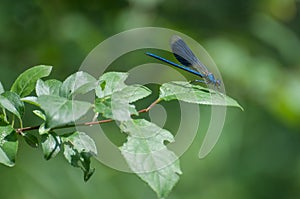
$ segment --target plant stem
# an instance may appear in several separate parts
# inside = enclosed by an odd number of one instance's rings
[[[82,123],[76,124],[69,124],[52,128],[52,130],[68,128],[71,128],[77,126],[91,126],[104,123],[112,122],[114,120],[112,119],[106,119],[104,120],[94,121]],[[26,131],[36,130],[40,128],[40,126],[33,126],[29,127],[23,127],[16,129],[16,131],[19,135],[20,134]],[[138,113],[143,113],[147,112],[152,108],[158,103],[162,100],[158,98],[157,100],[156,100],[146,108],[138,111]]]

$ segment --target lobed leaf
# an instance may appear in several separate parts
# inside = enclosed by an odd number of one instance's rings
[[[76,94],[84,94],[96,88],[97,80],[92,76],[85,72],[81,71],[80,71],[71,75],[62,83],[60,91],[60,96],[65,97],[69,99],[71,99],[72,96]]]
[[[39,97],[38,98],[38,102],[40,105],[41,109],[45,111],[46,118],[46,123],[45,127],[47,128],[51,128],[69,123],[73,122],[85,115],[91,107],[91,104],[87,102],[72,100],[67,99],[62,97],[50,95],[44,95]]]
[[[243,110],[243,108],[233,99],[221,93],[214,90],[209,89],[199,86],[201,85],[196,85],[190,84],[186,82],[181,82],[177,81],[179,82],[172,82],[163,84],[160,88],[160,93],[159,98],[162,100],[168,101],[176,99],[179,100],[190,103],[202,104],[209,105],[230,106],[237,107]]]
[[[46,81],[39,79],[37,82],[35,90],[36,90],[36,92],[37,96],[46,95],[55,95],[59,96],[60,90],[62,83],[61,81],[55,79],[51,79]]]
[[[159,198],[165,198],[180,178],[177,174],[181,174],[178,157],[164,145],[165,141],[171,142],[175,141],[173,135],[169,132],[146,120],[141,119],[139,120],[131,120],[122,123],[120,127],[122,131],[128,133],[128,138],[126,143],[120,148],[121,152],[132,171],[138,175],[143,180],[148,183],[151,188],[156,192]]]
[[[121,90],[127,86],[124,82],[128,76],[128,73],[114,72],[108,72],[104,74],[99,78],[100,85],[96,87],[95,92],[96,90],[96,96],[99,98],[103,98],[110,95],[115,92]]]
[[[52,69],[52,66],[40,65],[31,68],[22,73],[16,80],[12,86],[10,90],[16,93],[21,97],[23,97],[27,96],[34,90],[37,80],[43,77],[45,77],[49,75]]]
[[[11,167],[15,165],[15,160],[17,152],[18,146],[18,142],[17,135],[13,128],[10,126],[0,126],[0,163],[1,163],[7,166]]]

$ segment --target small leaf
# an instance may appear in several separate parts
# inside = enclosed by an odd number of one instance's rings
[[[28,145],[34,148],[36,148],[40,145],[39,144],[37,137],[29,133],[22,133],[22,135],[24,139]]]
[[[1,94],[5,91],[1,82],[0,83],[0,94]]]
[[[42,111],[38,110],[33,110],[33,113],[40,118],[45,121],[46,121],[46,116]]]
[[[8,91],[6,91],[0,95],[0,106],[4,108],[12,113],[20,119],[21,119],[22,115],[23,117],[25,106],[24,108],[24,104],[20,99],[20,98],[16,93]]]
[[[80,118],[87,113],[91,106],[91,104],[86,102],[79,101],[73,100],[68,100],[68,99],[56,96],[48,95],[45,95],[38,97],[38,102],[43,110],[45,111],[46,118],[46,128],[51,128],[72,122]]]
[[[93,140],[83,132],[75,132],[70,134],[62,136],[62,141],[64,144],[64,155],[65,157],[72,166],[76,167],[81,168],[84,173],[84,180],[87,181],[91,176],[94,173],[95,169],[91,168],[90,165],[90,159],[92,156],[96,156],[97,152],[96,146]]]
[[[121,152],[132,171],[138,175],[143,180],[148,183],[151,188],[156,192],[159,198],[165,198],[177,182],[179,178],[178,174],[181,174],[178,157],[164,145],[164,141],[173,142],[174,138],[172,134],[166,130],[162,129],[154,124],[145,120],[142,119],[138,120],[131,120],[122,123],[120,127],[122,131],[128,133],[128,138],[126,143],[120,148]]]
[[[73,74],[66,79],[62,84],[60,91],[60,95],[69,99],[71,99],[72,96],[76,94],[84,94],[94,89],[95,89],[97,80],[92,76],[85,72],[81,71],[78,72],[74,74]]]
[[[38,131],[40,135],[48,134],[51,130],[51,128],[47,128],[45,127],[45,123],[42,123],[39,128]]]
[[[59,96],[59,94],[62,83],[58,80],[53,79],[45,81],[45,83],[43,80],[39,79],[37,82],[36,87],[36,92],[37,96],[46,95],[55,95]]]
[[[171,83],[166,83],[161,86],[160,89],[160,96],[159,96],[161,100],[169,101],[175,99],[190,103],[203,104],[207,105],[211,105],[230,106],[237,107],[243,110],[243,108],[233,99],[219,92],[196,85],[190,84],[186,82],[169,82]]]
[[[35,106],[39,106],[38,107],[40,106],[37,101],[37,97],[33,96],[26,96],[28,97],[21,98],[21,101],[25,102],[29,104],[31,104]]]
[[[49,75],[52,69],[52,66],[40,65],[31,68],[22,73],[16,80],[12,86],[11,91],[12,91],[16,93],[22,97],[24,97],[28,95],[34,90],[37,80],[43,77],[45,77]]]
[[[124,82],[128,76],[128,73],[114,72],[108,72],[104,74],[99,78],[100,85],[97,87],[96,88],[96,96],[99,98],[103,98],[110,95],[115,92],[121,90],[127,86]]]
[[[11,167],[15,165],[15,160],[17,152],[18,146],[18,142],[17,135],[13,128],[10,126],[0,126],[0,163],[1,163],[7,166]]]
[[[41,142],[43,153],[44,153],[44,157],[47,161],[48,160],[55,157],[59,152],[60,150],[61,140],[59,136],[55,133],[54,132],[49,132],[48,134],[44,134],[43,133]]]

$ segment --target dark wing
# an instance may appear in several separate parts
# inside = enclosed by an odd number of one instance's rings
[[[205,66],[205,65],[201,63],[199,59],[198,59],[187,45],[179,36],[175,35],[171,37],[171,48],[174,55],[178,61],[182,64],[186,66],[191,66],[195,68],[201,72],[205,75],[209,74],[208,70]]]

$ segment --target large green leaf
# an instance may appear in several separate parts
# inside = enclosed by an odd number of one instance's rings
[[[20,119],[21,119],[22,115],[23,117],[25,106],[24,108],[24,103],[22,102],[20,98],[16,93],[8,91],[6,91],[0,95],[0,106],[1,106],[12,113]]]
[[[181,174],[178,157],[164,145],[164,141],[173,142],[174,140],[173,135],[169,132],[148,121],[142,119],[140,120],[131,120],[122,123],[120,127],[122,131],[128,133],[128,137],[127,141],[120,149],[128,164],[132,171],[138,175],[143,180],[148,183],[151,188],[156,192],[159,198],[165,198],[179,179],[179,174]]]
[[[34,90],[37,80],[43,77],[45,77],[49,75],[52,69],[52,66],[40,65],[31,68],[22,73],[16,80],[12,86],[11,91],[12,91],[16,93],[22,97],[24,97],[28,95]]]
[[[214,105],[229,106],[238,107],[242,109],[243,111],[243,108],[233,99],[219,92],[196,85],[190,84],[186,82],[181,82],[177,81],[179,82],[172,82],[163,84],[160,88],[160,94],[159,98],[162,100],[168,101],[176,99],[190,103],[202,104],[209,105]]]
[[[11,167],[15,165],[15,160],[17,152],[18,146],[18,142],[17,135],[13,128],[10,126],[0,126],[0,163],[5,164],[3,165],[9,166]]]
[[[95,169],[90,168],[90,158],[97,155],[97,151],[96,146],[93,140],[87,135],[83,132],[80,132],[76,131],[76,132],[62,136],[61,138],[64,145],[64,155],[67,160],[72,166],[81,168],[84,173],[84,180],[87,181],[91,176],[94,172]]]
[[[81,117],[86,114],[89,109],[91,108],[91,104],[86,102],[79,101],[73,100],[69,100],[65,98],[57,96],[49,95],[43,95],[39,97],[38,98],[38,104],[39,102],[41,109],[45,110],[46,118],[46,128],[51,128],[73,122]]]
[[[74,74],[70,75],[62,84],[60,91],[60,95],[63,97],[69,98],[70,99],[73,95],[78,94],[83,94],[95,89],[97,81],[94,77],[85,72],[81,71],[79,71]]]
[[[5,91],[1,82],[0,83],[0,94],[1,94]]]
[[[44,81],[40,79],[37,81],[36,88],[36,92],[37,96],[46,95],[55,95],[59,96],[60,89],[62,84],[59,80],[53,79],[45,81]]]
[[[116,92],[121,90],[127,86],[124,82],[128,76],[128,73],[114,72],[110,72],[103,74],[99,79],[100,84],[96,88],[96,96],[99,98],[103,98],[107,96],[112,95],[112,93]]]
[[[151,91],[147,88],[143,86],[137,85],[133,85],[131,86],[127,86],[120,90],[116,91],[112,91],[111,95],[104,98],[100,98],[96,99],[95,104],[95,112],[101,113],[104,117],[109,118],[120,121],[124,121],[129,120],[131,119],[131,115],[133,114],[137,115],[138,113],[136,110],[134,105],[130,104],[131,103],[143,98],[151,94]]]

